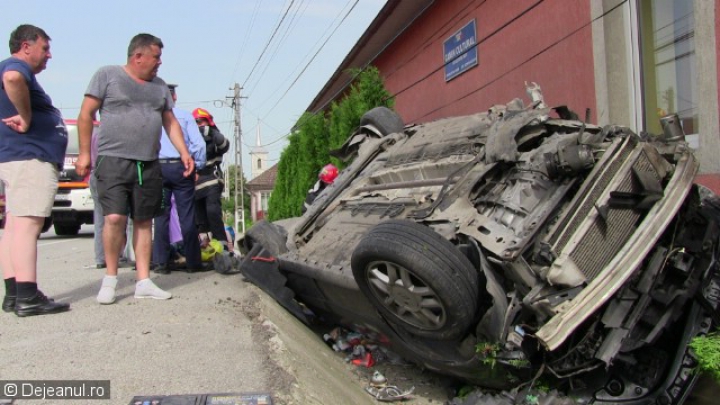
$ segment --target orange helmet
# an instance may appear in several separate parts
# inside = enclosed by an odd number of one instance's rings
[[[327,184],[332,184],[335,179],[338,175],[338,168],[332,164],[328,164],[323,167],[318,176],[320,181]]]
[[[197,108],[192,111],[193,116],[196,121],[200,119],[206,119],[211,126],[215,126],[215,124],[213,120],[213,116],[206,110],[202,108]]]

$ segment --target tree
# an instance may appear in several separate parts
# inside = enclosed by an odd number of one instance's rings
[[[340,147],[359,124],[360,119],[365,112],[377,106],[383,106],[391,108],[395,103],[385,88],[377,68],[371,66],[365,70],[352,70],[355,80],[342,100],[331,105],[329,113],[322,112],[317,114],[305,113],[296,124],[292,134],[288,137],[289,143],[281,154],[275,186],[269,204],[269,220],[276,220],[300,215],[302,205],[306,197],[307,192],[317,180],[317,176],[321,168],[328,163],[332,163],[342,170],[344,163],[330,157],[329,152]]]

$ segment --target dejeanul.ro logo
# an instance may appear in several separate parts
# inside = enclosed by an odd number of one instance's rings
[[[7,399],[11,400],[18,399],[55,399],[59,400],[70,399],[110,399],[110,380],[0,380],[0,400]]]

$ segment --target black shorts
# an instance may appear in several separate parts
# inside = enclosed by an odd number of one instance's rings
[[[98,156],[96,167],[94,172],[97,180],[97,188],[99,199],[104,215],[117,214],[129,216],[134,220],[145,220],[153,218],[161,213],[162,199],[162,180],[161,167],[159,161],[139,161],[107,156]]]

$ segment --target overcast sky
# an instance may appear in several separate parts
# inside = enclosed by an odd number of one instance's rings
[[[29,23],[43,28],[51,38],[51,58],[46,69],[37,78],[66,118],[76,118],[86,88],[93,73],[103,65],[125,65],[128,43],[135,34],[146,32],[160,37],[165,45],[159,75],[167,82],[178,84],[178,106],[187,110],[202,107],[209,110],[223,133],[231,139],[233,135],[233,109],[220,104],[232,95],[235,82],[243,87],[242,98],[243,165],[249,178],[248,148],[255,145],[258,125],[261,130],[262,143],[270,155],[270,165],[275,164],[286,143],[284,137],[370,24],[384,4],[385,0],[236,0],[171,1],[136,0],[113,1],[65,0],[61,1],[3,1],[0,17],[6,42],[10,33],[18,24]],[[228,154],[226,160],[234,161],[234,155]],[[7,45],[3,57],[9,56]]]

